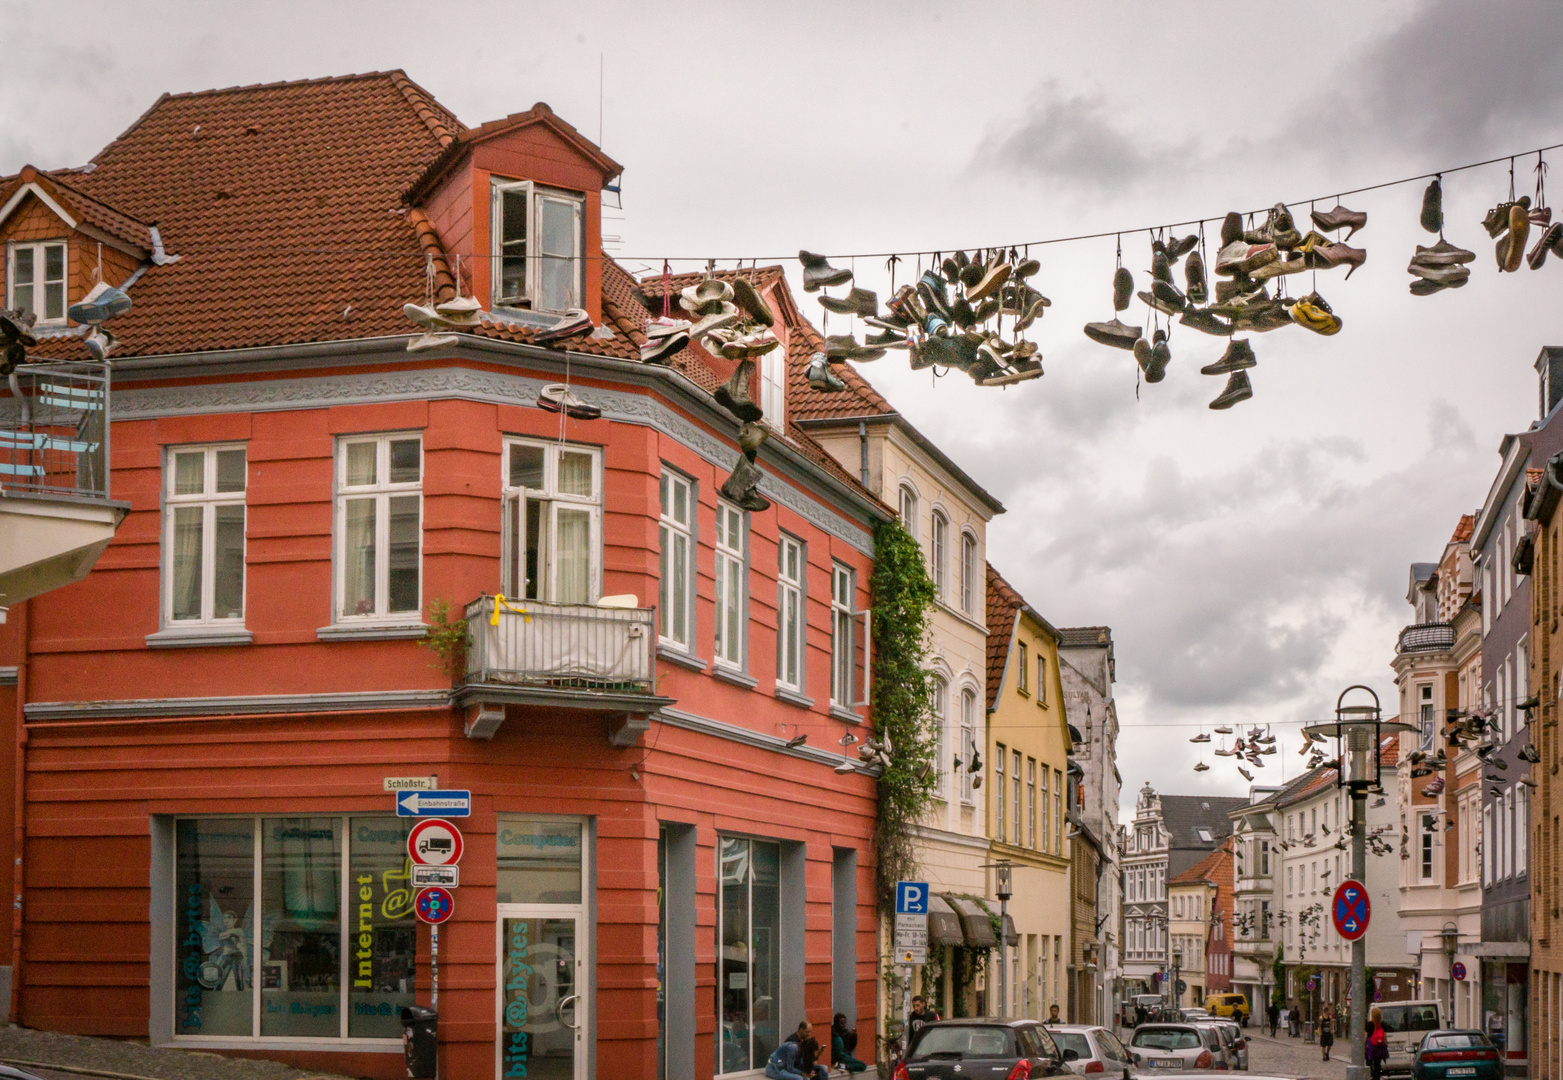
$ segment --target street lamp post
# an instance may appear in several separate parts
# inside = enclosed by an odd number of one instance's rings
[[[1182,995],[1180,978],[1183,955],[1182,950],[1175,950],[1172,954],[1172,985],[1173,1007],[1178,1010],[1182,1010]]]
[[[1381,740],[1385,734],[1418,730],[1411,725],[1395,722],[1383,723],[1378,695],[1367,687],[1356,684],[1343,691],[1337,701],[1335,722],[1303,728],[1304,734],[1313,737],[1333,737],[1336,741],[1337,785],[1348,788],[1350,800],[1351,877],[1366,885],[1366,801],[1369,788],[1380,788]],[[1367,1080],[1370,1073],[1365,1061],[1365,1047],[1362,1034],[1365,1030],[1367,1013],[1366,968],[1366,942],[1364,934],[1352,941],[1351,990],[1351,1062],[1347,1070],[1347,1080]],[[1346,695],[1360,690],[1372,697],[1372,705],[1344,706]]]
[[[1458,925],[1447,921],[1439,932],[1443,949],[1445,953],[1449,972],[1448,987],[1448,1010],[1446,1016],[1446,1027],[1455,1027],[1455,1010],[1453,984],[1454,980],[1453,973],[1454,957],[1458,950]]]
[[[995,874],[995,894],[1000,902],[1001,912],[998,939],[998,962],[999,1008],[996,1015],[1008,1015],[1009,996],[1007,978],[1007,943],[1006,939],[1007,901],[1012,897],[1012,866],[1009,860],[999,860],[994,864]]]

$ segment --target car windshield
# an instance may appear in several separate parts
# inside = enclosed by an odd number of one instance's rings
[[[1094,1055],[1088,1040],[1082,1032],[1068,1032],[1052,1031],[1051,1033],[1061,1052],[1071,1050],[1075,1051],[1079,1059],[1084,1060],[1092,1059]]]
[[[1391,1033],[1414,1031],[1432,1031],[1439,1027],[1438,1010],[1435,1004],[1382,1007],[1381,1009],[1384,1031]]]
[[[1424,1041],[1423,1048],[1443,1050],[1452,1049],[1486,1048],[1492,1045],[1485,1036],[1477,1032],[1460,1032],[1430,1036]]]
[[[1194,1029],[1178,1028],[1161,1028],[1143,1027],[1135,1031],[1131,1046],[1138,1048],[1158,1050],[1184,1050],[1201,1048],[1201,1041],[1198,1033]]]
[[[924,1028],[909,1060],[917,1061],[938,1057],[958,1058],[1015,1057],[1010,1031],[1004,1027],[971,1025],[941,1025]]]

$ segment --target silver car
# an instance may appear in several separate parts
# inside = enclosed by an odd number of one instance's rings
[[[1164,1071],[1168,1070],[1201,1071],[1226,1070],[1229,1066],[1222,1038],[1217,1028],[1191,1023],[1144,1024],[1135,1030],[1129,1048],[1136,1068],[1147,1071]]]
[[[1091,1025],[1046,1024],[1047,1029],[1065,1056],[1069,1068],[1076,1074],[1104,1074],[1109,1080],[1120,1075],[1125,1080],[1132,1080],[1134,1067],[1132,1055],[1113,1032],[1104,1027]],[[1067,1057],[1071,1050],[1077,1055],[1072,1060]]]
[[[1201,1026],[1211,1026],[1217,1028],[1222,1036],[1224,1047],[1227,1053],[1229,1068],[1246,1072],[1249,1067],[1249,1057],[1247,1040],[1239,1024],[1234,1020],[1227,1018],[1213,1018],[1208,1020],[1200,1020],[1194,1021]]]

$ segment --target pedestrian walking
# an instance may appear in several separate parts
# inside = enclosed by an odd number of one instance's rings
[[[1333,1005],[1327,1003],[1321,1012],[1319,1031],[1319,1043],[1322,1055],[1321,1061],[1329,1061],[1331,1048],[1334,1040],[1334,1032],[1335,1014]]]
[[[1272,1000],[1267,1006],[1266,1013],[1268,1021],[1270,1037],[1275,1038],[1281,1014],[1281,1010],[1277,1004]]]
[[[1372,1080],[1381,1080],[1381,1072],[1384,1061],[1388,1058],[1387,1040],[1383,1024],[1382,1010],[1375,1005],[1371,1011],[1365,1034],[1365,1052],[1364,1057],[1370,1068]]]

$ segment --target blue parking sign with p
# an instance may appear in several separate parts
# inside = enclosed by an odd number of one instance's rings
[[[929,909],[929,891],[927,883],[902,881],[896,885],[896,914],[927,914]]]

